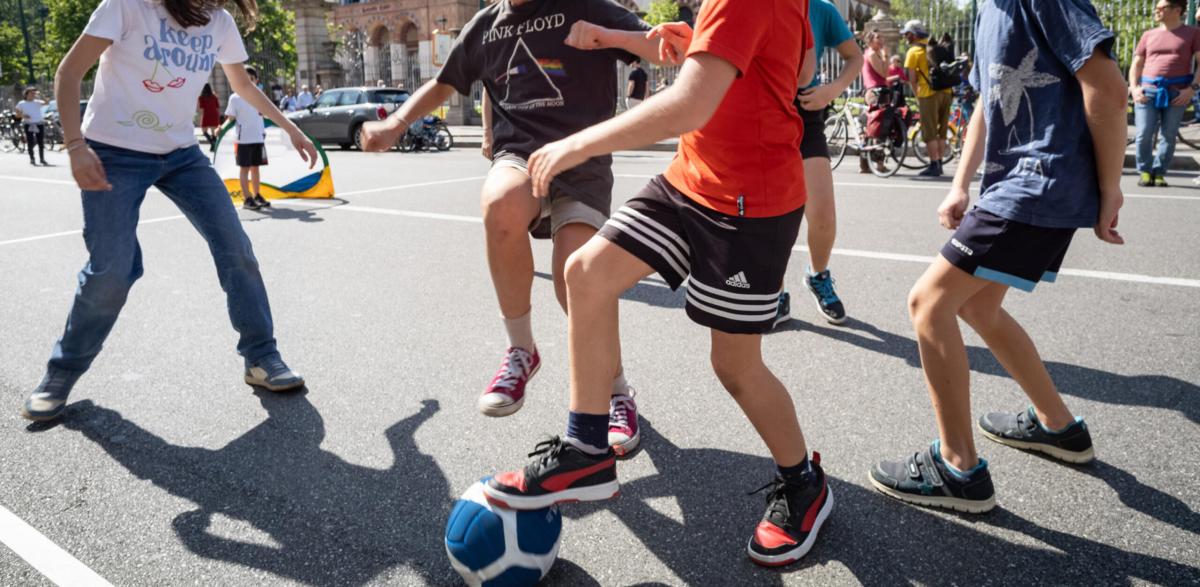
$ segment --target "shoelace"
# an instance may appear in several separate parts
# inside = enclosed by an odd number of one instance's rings
[[[810,276],[809,281],[813,288],[821,297],[823,302],[827,304],[839,301],[834,289],[834,280],[830,275],[823,278],[819,275]]]
[[[623,398],[614,399],[610,407],[609,422],[610,427],[615,427],[628,428],[629,418],[629,413],[633,408],[633,402],[631,397],[621,397]]]
[[[563,448],[564,444],[560,436],[555,436],[537,443],[533,451],[526,455],[534,460],[526,466],[527,474],[536,474],[541,470],[548,466],[551,461],[557,460]]]
[[[506,356],[495,381],[492,387],[502,387],[508,389],[514,389],[519,381],[529,369],[532,363],[532,356],[527,352],[518,348],[512,348]]]
[[[767,490],[766,502],[770,505],[767,518],[780,524],[785,523],[788,516],[787,499],[782,499],[788,488],[804,489],[807,485],[807,474],[804,480],[788,480],[778,476],[763,486],[754,491],[747,493],[747,495],[753,495]]]

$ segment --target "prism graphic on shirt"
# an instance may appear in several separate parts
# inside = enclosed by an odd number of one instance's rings
[[[562,77],[566,75],[560,60],[536,59],[522,39],[518,39],[515,44],[504,73],[497,79],[497,83],[504,83],[506,91],[500,103],[504,108],[515,111],[542,108],[562,107],[566,104],[562,93],[551,77]]]

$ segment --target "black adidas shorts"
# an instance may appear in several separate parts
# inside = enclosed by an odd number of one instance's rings
[[[953,265],[974,276],[1000,283],[1029,292],[1033,291],[1039,281],[1054,282],[1060,269],[1076,229],[1040,227],[1005,219],[976,206],[966,214],[955,233],[941,251],[941,255]]]
[[[235,144],[235,158],[237,166],[242,167],[251,167],[267,165],[268,162],[264,143],[249,143],[247,144]]]
[[[719,331],[736,334],[761,334],[770,331],[777,313],[784,275],[803,217],[803,207],[781,216],[762,218],[728,216],[697,204],[679,192],[660,175],[656,177],[636,196],[615,212],[598,234],[631,253],[655,269],[674,290],[687,283],[686,312],[694,322]]]

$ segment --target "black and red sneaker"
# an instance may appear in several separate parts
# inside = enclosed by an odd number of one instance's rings
[[[800,559],[808,553],[817,538],[820,529],[832,510],[833,501],[824,472],[820,466],[820,455],[814,451],[811,461],[811,470],[797,479],[785,479],[780,476],[756,492],[768,490],[767,502],[768,508],[750,540],[747,551],[752,561],[759,565],[772,567],[790,564]]]
[[[539,443],[529,455],[533,460],[522,469],[499,474],[488,481],[484,488],[487,499],[498,506],[514,510],[538,510],[562,503],[605,500],[619,495],[619,484],[616,477],[615,455],[611,447],[602,455],[591,455],[556,436],[549,440]]]

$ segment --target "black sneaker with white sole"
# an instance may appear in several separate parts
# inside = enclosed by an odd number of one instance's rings
[[[562,503],[605,500],[619,495],[619,484],[616,477],[615,454],[610,447],[604,454],[592,455],[557,436],[538,444],[529,455],[533,460],[522,469],[501,473],[490,479],[483,489],[490,502],[505,508],[515,510],[538,510]]]
[[[261,387],[273,392],[280,392],[293,390],[306,385],[303,377],[289,368],[277,354],[266,357],[247,367],[244,378],[245,382],[250,385]]]
[[[829,323],[837,325],[843,324],[846,320],[846,313],[843,304],[835,290],[835,282],[831,276],[830,271],[827,269],[819,273],[806,273],[805,282],[816,301],[819,309]]]
[[[777,310],[777,314],[773,323],[773,328],[777,328],[781,325],[791,321],[790,306],[790,295],[787,291],[783,291],[780,295]]]
[[[31,393],[25,401],[21,410],[21,414],[25,419],[42,422],[53,420],[59,417],[65,408],[68,397],[73,387],[83,372],[68,371],[50,368],[40,383]]]
[[[763,566],[783,566],[799,560],[810,551],[823,524],[831,512],[834,502],[824,473],[820,465],[820,455],[814,451],[811,461],[811,470],[797,479],[785,479],[778,475],[772,482],[755,492],[767,490],[767,510],[749,541],[747,552],[752,561]]]
[[[1032,405],[1026,410],[1015,413],[989,413],[980,419],[978,425],[984,436],[998,443],[1020,449],[1040,452],[1062,461],[1075,464],[1082,464],[1090,462],[1094,459],[1094,449],[1088,428],[1085,422],[1080,418],[1061,431],[1049,431],[1040,422]]]
[[[980,459],[982,466],[971,472],[968,479],[963,480],[948,470],[938,453],[939,448],[937,441],[925,450],[913,454],[901,462],[879,462],[870,472],[870,481],[877,490],[886,495],[908,503],[924,506],[943,508],[968,513],[983,513],[995,508],[994,489],[985,460]]]

